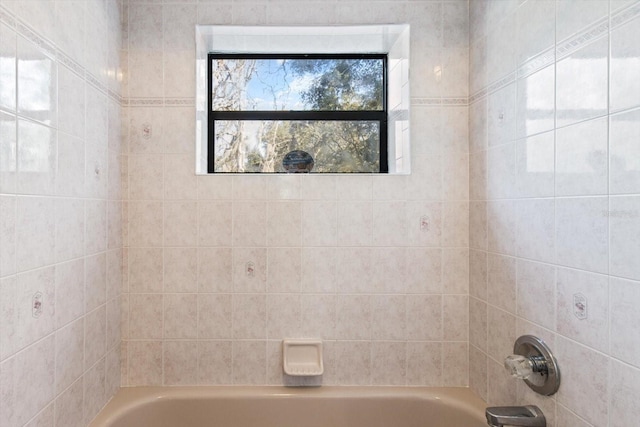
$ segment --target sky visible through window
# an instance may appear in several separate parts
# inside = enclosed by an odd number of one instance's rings
[[[242,96],[239,104],[232,108],[219,108],[220,110],[280,111],[338,110],[374,110],[378,111],[382,109],[382,92],[375,87],[382,85],[383,67],[382,59],[229,59],[221,61],[214,61],[213,65],[214,85],[234,81]],[[338,92],[333,105],[321,107],[313,102],[311,91],[321,88],[329,92]],[[246,75],[245,82],[238,82],[238,75]]]
[[[380,168],[380,148],[382,120],[386,120],[384,104],[384,57],[372,57],[271,57],[211,56],[211,109],[214,115],[214,134],[215,172],[283,172],[281,160],[290,150],[305,150],[315,159],[315,172],[378,172]],[[347,118],[343,114],[357,114]]]

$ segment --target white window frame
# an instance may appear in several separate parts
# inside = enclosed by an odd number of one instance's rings
[[[208,123],[207,98],[207,57],[209,52],[228,53],[379,53],[388,55],[388,154],[389,174],[410,174],[410,149],[409,116],[410,97],[409,86],[409,33],[410,29],[408,24],[389,24],[391,25],[284,27],[196,25],[196,174],[207,175]]]

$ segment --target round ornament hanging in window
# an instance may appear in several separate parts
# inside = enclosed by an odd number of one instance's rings
[[[287,153],[283,158],[282,164],[287,173],[310,173],[314,166],[314,160],[312,156],[308,153],[304,151],[300,150],[294,150]]]

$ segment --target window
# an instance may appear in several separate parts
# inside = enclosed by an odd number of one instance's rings
[[[386,69],[384,74],[386,90],[383,100],[386,111],[386,127],[378,118],[357,120],[366,122],[369,127],[380,127],[380,134],[386,133],[386,154],[380,153],[380,164],[387,164],[389,174],[407,174],[411,173],[410,114],[410,88],[409,75],[410,53],[410,27],[405,24],[379,25],[333,26],[255,26],[197,25],[195,33],[196,41],[195,168],[197,174],[210,174],[214,166],[215,153],[213,149],[213,121],[209,119],[213,111],[210,104],[213,92],[209,86],[211,78],[209,54],[213,52],[231,57],[262,55],[273,58],[276,51],[281,60],[297,57],[352,58],[356,59],[370,55],[384,58]],[[302,109],[301,103],[285,104],[281,102],[275,111],[265,110],[272,114],[276,112],[319,113],[324,114],[334,110],[323,112],[314,108]],[[216,123],[221,127],[223,121],[236,122],[226,126],[259,126],[247,119],[228,118],[240,112],[221,111],[227,118],[216,117]],[[293,118],[277,119],[286,123],[278,125],[278,129],[304,125],[306,121],[318,121],[301,117]],[[273,105],[273,97],[267,98],[263,93],[259,98],[269,99],[269,103],[255,102],[256,109],[247,111],[255,114],[267,105]],[[323,118],[322,126],[328,127],[332,123],[345,127],[347,120],[327,120]],[[305,128],[320,135],[330,134],[318,127]],[[315,162],[313,173],[321,170],[320,162]],[[356,115],[364,111],[348,111],[342,113]],[[276,58],[272,64],[279,65]],[[255,121],[263,121],[262,117]]]
[[[283,160],[286,154],[295,150],[305,151],[313,157],[315,172],[388,172],[387,125],[387,56],[383,54],[259,54],[209,53],[208,58],[208,172],[284,172]]]

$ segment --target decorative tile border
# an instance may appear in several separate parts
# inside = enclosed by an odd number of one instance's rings
[[[29,41],[37,46],[39,49],[52,58],[56,59],[57,50],[53,44],[42,38],[34,31],[22,23],[16,20],[16,26],[15,28],[16,32]]]
[[[4,6],[0,5],[0,22],[8,26],[18,34],[37,46],[40,50],[53,59],[73,72],[81,78],[85,80],[85,82],[101,92],[119,104],[123,104],[123,97],[119,95],[110,89],[95,76],[81,65],[75,61],[52,42],[42,37],[35,31],[15,16]]]
[[[517,72],[513,77],[514,73],[496,82],[491,84],[469,97],[469,105],[479,100],[511,83],[517,79],[525,77],[561,59],[566,57],[587,45],[609,34],[610,31],[640,16],[640,2],[636,2],[623,9],[616,12],[612,15],[602,19],[596,22],[584,30],[562,41],[555,46],[550,48],[518,67]]]
[[[610,31],[640,16],[640,1],[616,12],[609,17],[601,19],[588,28],[540,54],[525,63],[514,72],[480,90],[467,98],[462,97],[446,98],[411,98],[411,105],[444,106],[462,106],[469,105],[506,86],[521,78],[529,75],[567,56],[588,44],[610,33]],[[114,101],[124,106],[163,106],[168,107],[191,106],[195,105],[195,98],[126,98],[110,89],[86,69],[72,59],[56,46],[40,36],[17,18],[4,6],[0,4],[0,22],[6,25],[36,45],[43,51],[81,77],[89,84],[105,94]]]
[[[132,107],[139,106],[149,106],[160,107],[164,106],[164,99],[160,98],[127,98],[127,104]]]
[[[0,5],[0,23],[2,23],[10,27],[10,28],[15,30],[15,19],[12,14],[8,11],[6,10],[4,6]]]
[[[551,47],[526,62],[521,66],[517,70],[517,77],[520,78],[527,76],[549,65],[553,64],[556,60],[556,47]]]
[[[110,89],[108,91],[108,95],[111,99],[115,101],[121,105],[125,105],[125,98],[124,98],[119,94]],[[127,106],[128,104],[128,99],[126,102]]]
[[[471,104],[475,102],[484,98],[488,93],[488,88],[485,87],[477,92],[477,93],[469,97],[469,104]]]
[[[615,12],[611,17],[611,29],[614,29],[639,16],[640,16],[640,3],[634,3],[628,7],[619,11]]]
[[[134,107],[190,107],[195,106],[195,98],[129,98],[125,100],[126,105]]]
[[[495,82],[491,84],[487,87],[487,94],[491,94],[503,88],[516,81],[516,73],[512,72],[498,81]]]
[[[604,19],[599,21],[593,26],[582,32],[577,34],[556,47],[556,60],[569,56],[572,53],[578,50],[587,44],[609,34],[609,18]]]
[[[442,106],[464,106],[468,105],[469,98],[465,97],[443,98],[425,98],[415,97],[411,99],[411,105]]]
[[[165,98],[165,106],[169,106],[169,107],[173,106],[178,107],[191,106],[195,106],[195,98]]]

